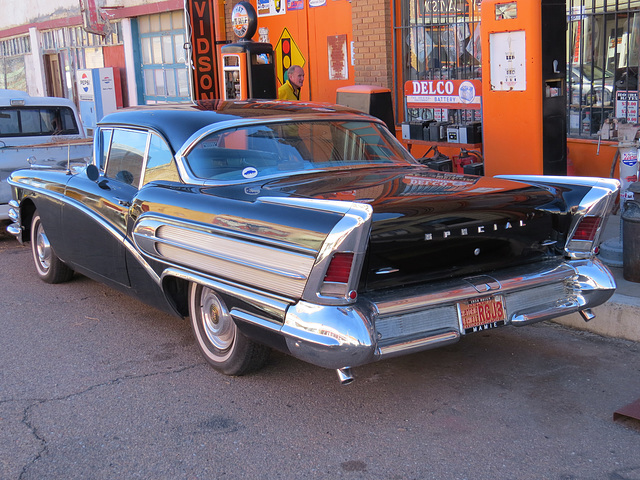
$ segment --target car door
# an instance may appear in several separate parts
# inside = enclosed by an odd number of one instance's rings
[[[144,160],[149,136],[146,131],[124,128],[100,129],[97,133],[97,162],[104,173],[96,182],[92,181],[84,174],[77,175],[68,182],[66,194],[69,199],[63,210],[63,220],[68,238],[66,245],[73,245],[73,252],[70,258],[74,268],[91,276],[99,276],[102,280],[128,286],[130,284],[126,266],[127,234],[127,222],[132,201],[141,183]]]

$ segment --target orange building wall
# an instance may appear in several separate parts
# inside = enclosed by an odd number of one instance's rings
[[[301,94],[301,100],[310,100],[336,103],[336,89],[344,86],[357,85],[374,85],[394,90],[393,73],[393,26],[391,4],[391,0],[326,0],[325,6],[309,7],[309,0],[304,0],[303,9],[287,11],[285,15],[266,16],[258,17],[258,31],[262,28],[268,29],[269,42],[277,49],[277,45],[284,28],[288,30],[305,60],[305,82]],[[329,66],[327,38],[336,35],[346,35],[348,78],[344,80],[329,80]],[[232,42],[237,40],[232,32],[230,21],[232,8],[240,0],[233,0],[224,4],[226,23],[226,38]],[[259,42],[259,32],[252,39]],[[276,52],[276,62],[281,60]],[[256,7],[256,0],[250,2]]]

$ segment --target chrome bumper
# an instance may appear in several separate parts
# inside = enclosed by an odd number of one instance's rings
[[[606,302],[615,291],[615,281],[606,266],[596,259],[555,262],[506,269],[487,275],[457,279],[426,286],[398,289],[373,296],[362,296],[353,306],[326,306],[300,302],[288,308],[283,324],[267,321],[246,313],[232,310],[232,314],[236,320],[262,326],[283,335],[290,353],[301,360],[327,368],[355,367],[383,358],[407,354],[456,342],[464,335],[458,309],[458,302],[493,295],[503,296],[507,317],[506,324],[525,325],[588,309]]]

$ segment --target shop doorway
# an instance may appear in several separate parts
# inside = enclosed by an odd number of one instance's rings
[[[58,54],[44,54],[44,65],[46,85],[46,90],[50,96],[59,97],[65,97],[64,92],[64,86],[61,67],[60,66],[60,59]]]

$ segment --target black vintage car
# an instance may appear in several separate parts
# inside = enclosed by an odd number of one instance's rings
[[[593,316],[589,308],[606,302],[616,287],[609,270],[595,257],[602,229],[619,188],[616,180],[568,177],[489,178],[438,172],[416,162],[379,120],[346,108],[320,104],[267,101],[243,101],[135,108],[108,115],[99,123],[94,142],[94,163],[79,173],[36,169],[15,171],[9,180],[13,193],[10,230],[21,242],[30,241],[37,273],[46,283],[66,282],[75,271],[122,290],[158,308],[189,318],[198,344],[211,366],[228,375],[241,375],[264,365],[271,347],[322,367],[337,369],[343,384],[352,381],[350,367],[456,342],[464,335],[504,325],[519,326],[579,311],[587,321]]]

